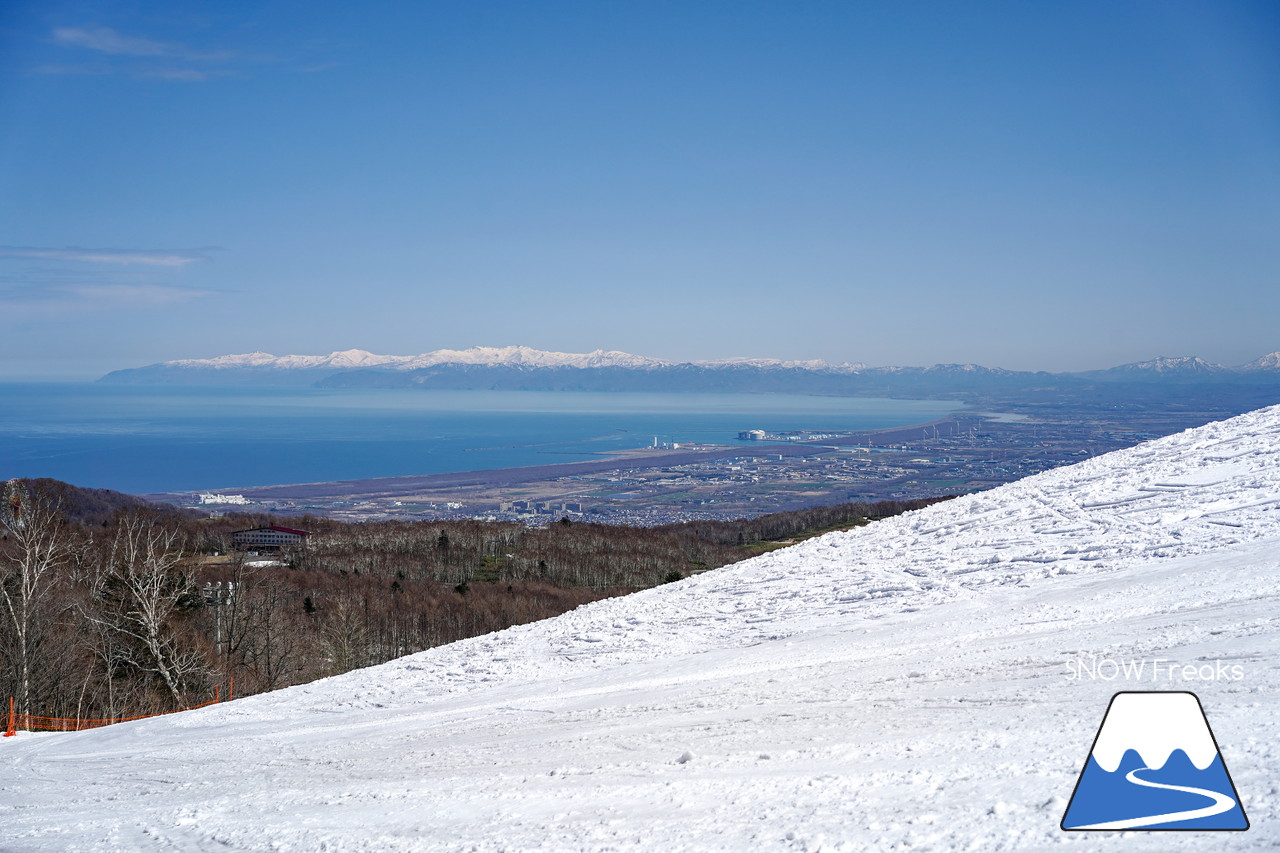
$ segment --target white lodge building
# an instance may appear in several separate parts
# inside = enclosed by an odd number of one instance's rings
[[[271,526],[233,532],[232,537],[233,546],[237,549],[279,550],[284,547],[303,543],[311,532],[276,526]]]

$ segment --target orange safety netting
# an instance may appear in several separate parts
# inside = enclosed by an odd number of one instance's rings
[[[136,716],[100,719],[94,718],[68,718],[46,717],[18,713],[14,712],[14,699],[10,696],[6,727],[4,733],[4,737],[15,736],[17,730],[67,732],[95,728],[130,721],[165,715],[208,706],[221,702],[220,687],[215,687],[214,698],[208,701],[191,706],[170,711]]]

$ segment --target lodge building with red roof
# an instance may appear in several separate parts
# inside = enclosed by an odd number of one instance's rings
[[[278,526],[268,526],[233,532],[232,537],[233,546],[239,550],[278,550],[285,547],[302,544],[312,534],[307,531]]]

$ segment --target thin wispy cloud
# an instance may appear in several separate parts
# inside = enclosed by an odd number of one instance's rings
[[[53,41],[59,45],[86,49],[116,56],[153,57],[205,62],[224,62],[235,58],[235,52],[224,50],[198,50],[179,43],[165,42],[143,37],[127,35],[107,27],[84,28],[78,27],[61,27],[53,29]]]
[[[55,248],[0,246],[0,257],[64,261],[83,263],[117,265],[138,265],[162,267],[182,267],[189,264],[209,260],[206,256],[189,251],[91,249],[74,247],[66,248]]]
[[[61,294],[77,299],[100,303],[108,303],[127,306],[142,305],[168,305],[189,302],[206,297],[216,295],[218,291],[159,284],[106,284],[93,284],[71,285],[60,288]]]
[[[86,57],[83,61],[43,63],[31,69],[36,73],[54,75],[97,75],[120,74],[139,79],[150,79],[180,82],[201,82],[238,73],[245,65],[265,61],[264,57],[251,57],[236,51],[224,49],[201,49],[180,42],[164,41],[138,35],[124,33],[109,27],[68,27],[53,28],[50,41],[58,47],[66,49],[68,57],[75,55]]]
[[[54,283],[0,280],[0,321],[19,323],[35,321],[51,321],[89,314],[110,312],[114,310],[131,310],[172,307],[219,295],[220,291],[164,283],[99,281]]]
[[[203,250],[150,250],[67,247],[0,246],[0,325],[20,324],[28,322],[51,322],[97,313],[107,315],[114,311],[169,308],[220,295],[221,291],[184,285],[174,280],[184,274],[187,267],[208,259]]]

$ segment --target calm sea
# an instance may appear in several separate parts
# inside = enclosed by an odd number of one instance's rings
[[[144,493],[410,475],[544,464],[589,459],[604,452],[648,446],[654,441],[734,444],[739,430],[839,430],[885,428],[937,419],[961,407],[954,402],[822,397],[768,394],[686,394],[507,392],[392,390],[328,391],[309,389],[148,388],[81,384],[0,384],[0,477],[52,477],[83,486]]]

